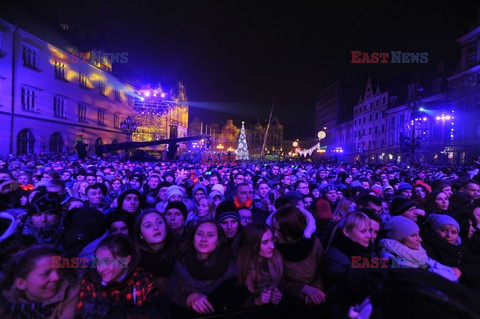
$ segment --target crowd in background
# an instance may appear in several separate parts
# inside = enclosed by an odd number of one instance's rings
[[[138,162],[98,159],[72,160],[60,154],[45,156],[29,155],[2,159],[0,169],[0,318],[178,318],[259,307],[278,307],[290,303],[303,303],[312,314],[333,316],[329,306],[339,288],[356,269],[406,269],[419,278],[434,279],[452,289],[463,289],[473,296],[480,292],[480,161],[471,166],[453,167],[423,166],[293,162],[235,162],[208,164],[180,161]],[[347,313],[352,318],[368,318],[361,311],[372,312],[368,299],[359,294]]]

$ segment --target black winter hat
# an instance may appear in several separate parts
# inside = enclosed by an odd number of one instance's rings
[[[60,208],[61,199],[57,193],[49,192],[40,192],[35,194],[32,200],[32,202],[28,210],[28,215],[31,216],[31,215],[43,212],[54,212],[57,214],[61,214],[61,206]]]
[[[395,197],[390,205],[390,212],[392,216],[397,216],[402,214],[412,207],[414,207],[415,203],[411,200],[399,197]]]
[[[165,213],[170,209],[177,209],[181,212],[184,217],[185,221],[187,220],[188,213],[186,205],[183,202],[179,201],[173,201],[168,204],[165,209]]]
[[[228,218],[233,218],[240,222],[240,216],[237,209],[235,205],[232,201],[224,201],[220,203],[216,209],[216,213],[215,220],[219,223],[225,219]]]

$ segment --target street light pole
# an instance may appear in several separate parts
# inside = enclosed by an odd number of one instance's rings
[[[420,86],[419,79],[419,75],[415,81],[415,82],[410,83],[407,88],[408,90],[409,104],[412,110],[411,115],[410,121],[412,125],[411,139],[410,143],[411,151],[411,164],[415,164],[415,156],[417,145],[416,137],[415,134],[417,122],[416,119],[418,112],[418,107],[420,98],[418,93],[424,91]]]

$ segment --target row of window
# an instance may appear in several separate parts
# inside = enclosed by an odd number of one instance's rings
[[[382,104],[385,104],[386,102],[386,96],[384,96],[380,99],[376,99],[373,103],[373,101],[369,103],[369,105],[366,104],[357,108],[356,107],[354,113],[355,115],[357,114],[365,111],[374,107],[376,107]]]
[[[36,139],[34,135],[30,129],[22,129],[17,135],[17,154],[21,155],[26,154],[33,154],[35,150],[34,147],[35,147]],[[63,152],[65,144],[64,140],[60,132],[55,132],[50,135],[49,142],[49,151],[57,153]],[[100,145],[104,143],[100,137],[95,140],[95,145]],[[112,143],[116,144],[118,140],[113,140]]]
[[[375,119],[373,119],[373,114],[370,114],[369,117],[369,122],[373,122],[371,121],[381,119],[383,118],[383,112],[376,112],[375,115]],[[358,125],[362,124],[362,118],[358,119],[355,119],[354,121],[354,125]],[[365,115],[363,118],[363,124],[367,123],[366,122],[367,117]],[[380,117],[379,115],[380,113]]]
[[[354,137],[360,137],[366,135],[366,130],[364,127],[363,131],[354,131]],[[384,133],[385,131],[385,125],[382,125],[381,128],[381,133]],[[379,127],[377,126],[375,126],[375,133],[380,133],[379,131]],[[368,132],[369,135],[372,134],[372,127],[369,127]],[[364,133],[361,133],[362,132]]]
[[[24,44],[22,48],[22,53],[23,65],[32,69],[39,70],[38,63],[38,51],[30,46]],[[66,64],[59,61],[54,61],[54,74],[55,78],[62,80],[67,80],[66,73]],[[90,88],[88,74],[83,72],[79,72],[79,83],[80,87],[86,88]],[[105,96],[106,96],[106,81],[100,80],[99,79],[98,84],[99,94]],[[119,89],[115,88],[114,91],[114,97],[117,102],[122,102],[121,94]]]
[[[360,142],[362,143],[355,144],[355,149],[358,149],[366,151],[369,150],[373,150],[377,148],[377,147],[381,148],[385,147],[385,141],[386,140],[382,139],[380,145],[377,145],[377,141],[375,140],[370,140],[369,139],[368,144],[364,141]]]
[[[26,87],[22,87],[21,94],[21,98],[22,110],[30,112],[39,113],[39,109],[37,103],[37,90],[32,88]],[[66,102],[67,98],[56,94],[53,98],[53,109],[54,117],[66,119]],[[87,114],[89,106],[83,103],[79,103],[77,110],[78,121],[86,123],[88,118]],[[103,126],[107,126],[106,121],[106,110],[102,108],[98,108],[97,113],[97,121],[98,125]],[[118,113],[114,113],[114,118],[113,120],[114,128],[120,128],[120,116]]]

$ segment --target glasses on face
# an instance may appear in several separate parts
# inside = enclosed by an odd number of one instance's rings
[[[242,221],[248,222],[252,222],[253,220],[253,218],[249,216],[241,216],[240,219]]]

